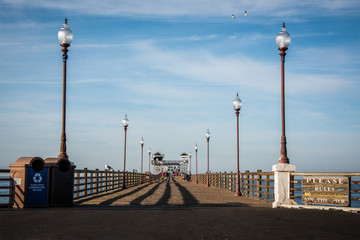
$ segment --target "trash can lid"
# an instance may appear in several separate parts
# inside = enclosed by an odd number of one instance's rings
[[[42,158],[38,157],[21,157],[16,160],[14,164],[10,165],[11,166],[18,166],[31,165],[36,161],[40,161],[44,162],[44,160]]]
[[[42,158],[38,157],[21,157],[16,160],[14,164],[10,165],[10,167],[31,167],[36,171],[40,171],[44,168],[45,164],[44,160]]]

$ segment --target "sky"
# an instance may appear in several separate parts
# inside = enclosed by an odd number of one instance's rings
[[[124,152],[124,131],[122,121],[126,113],[130,122],[127,132],[126,169],[140,171],[141,149],[139,139],[144,138],[144,170],[148,170],[148,149],[165,154],[165,160],[178,160],[181,153],[192,153],[192,172],[195,171],[195,143],[198,147],[198,173],[206,171],[207,148],[205,135],[207,128],[211,132],[209,155],[211,172],[236,171],[236,118],[232,103],[237,92],[243,104],[240,113],[240,171],[270,170],[280,156],[281,124],[281,62],[275,39],[284,21],[291,36],[291,43],[287,52],[285,67],[286,135],[289,161],[300,171],[326,172],[343,171],[360,172],[360,53],[360,2],[356,0],[275,0],[271,1],[259,0],[133,0],[76,0],[0,0],[0,168],[6,168],[20,157],[38,156],[44,159],[58,156],[60,147],[62,100],[62,52],[56,35],[66,18],[74,37],[68,52],[67,71],[67,151],[69,158],[78,168],[103,169],[106,162],[116,170],[123,170]],[[243,16],[246,9],[249,16]]]

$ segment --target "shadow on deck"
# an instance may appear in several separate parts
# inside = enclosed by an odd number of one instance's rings
[[[80,207],[92,206],[93,207],[97,206],[100,207],[104,206],[121,207],[160,207],[164,208],[169,207],[173,208],[176,207],[230,207],[236,206],[249,207],[271,207],[271,205],[266,203],[244,197],[237,197],[232,193],[213,188],[207,188],[206,186],[183,181],[178,178],[172,179],[166,180],[165,179],[150,183],[146,183],[138,186],[123,190],[117,190],[85,199],[80,200],[75,202],[75,206]]]

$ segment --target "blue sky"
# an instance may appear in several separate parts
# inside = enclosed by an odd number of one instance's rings
[[[126,113],[130,121],[127,142],[127,170],[140,169],[140,137],[145,139],[144,154],[146,163],[148,159],[147,148],[164,153],[167,160],[178,160],[181,153],[192,151],[194,161],[194,144],[199,144],[198,161],[199,173],[206,170],[206,129],[210,128],[210,171],[236,171],[236,120],[232,102],[238,92],[243,104],[240,115],[240,170],[270,170],[272,165],[277,163],[280,153],[281,122],[280,95],[280,55],[274,40],[284,21],[292,38],[286,58],[286,131],[289,161],[296,166],[298,171],[360,171],[359,157],[360,127],[360,40],[360,2],[356,0],[308,1],[272,1],[158,0],[150,1],[92,0],[64,1],[42,0],[0,0],[0,168],[6,168],[20,156],[56,157],[59,153],[61,126],[62,80],[62,59],[57,34],[66,17],[74,36],[68,55],[67,124],[67,145],[69,158],[80,168],[103,169],[106,162],[116,169],[122,169],[124,132],[121,121]],[[245,9],[249,12],[247,18],[243,14]],[[238,17],[231,19],[232,12]]]

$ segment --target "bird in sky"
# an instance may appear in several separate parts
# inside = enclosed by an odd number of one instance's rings
[[[248,14],[247,10],[245,10],[244,15],[245,17],[249,15]],[[237,17],[233,14],[232,13],[232,18],[235,19]]]

